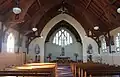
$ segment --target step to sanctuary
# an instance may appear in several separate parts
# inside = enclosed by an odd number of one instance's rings
[[[70,65],[58,65],[57,68],[57,77],[73,77],[73,72],[72,74]]]

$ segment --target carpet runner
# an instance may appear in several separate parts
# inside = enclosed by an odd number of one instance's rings
[[[57,70],[57,77],[73,77],[73,73],[71,71],[71,67],[70,66],[66,66],[60,65],[62,66],[58,65]]]

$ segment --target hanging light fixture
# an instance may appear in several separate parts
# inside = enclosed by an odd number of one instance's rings
[[[43,35],[41,35],[40,38],[43,38]]]
[[[19,0],[15,0],[16,5],[17,6],[13,7],[12,12],[13,10],[13,13],[17,15],[21,13],[22,10],[21,9],[19,6],[19,2],[21,2]]]
[[[119,9],[118,7],[117,12],[120,13],[120,8]]]
[[[100,27],[96,25],[95,27],[94,25],[94,30],[98,30],[99,28]]]
[[[34,32],[38,30],[36,27],[33,27],[32,29]]]
[[[13,9],[13,13],[16,14],[20,14],[22,10],[18,7],[14,7]]]
[[[92,34],[92,33],[89,29],[89,36],[93,35]]]

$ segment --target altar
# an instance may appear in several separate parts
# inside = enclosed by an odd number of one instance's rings
[[[66,56],[65,55],[65,50],[63,46],[61,49],[61,52],[60,56],[56,57],[56,61],[59,63],[69,63],[70,61],[70,57]]]
[[[60,57],[56,57],[56,59],[57,63],[62,64],[68,63],[67,64],[70,62],[70,57],[64,56],[58,56]]]
[[[58,60],[69,60],[71,58],[69,57],[64,56],[60,56],[55,58]]]

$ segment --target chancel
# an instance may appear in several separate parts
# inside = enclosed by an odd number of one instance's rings
[[[120,0],[0,0],[0,76],[3,77],[13,76],[20,77],[22,76],[31,77],[37,76],[42,77],[120,77],[120,60],[119,62],[120,56]]]

